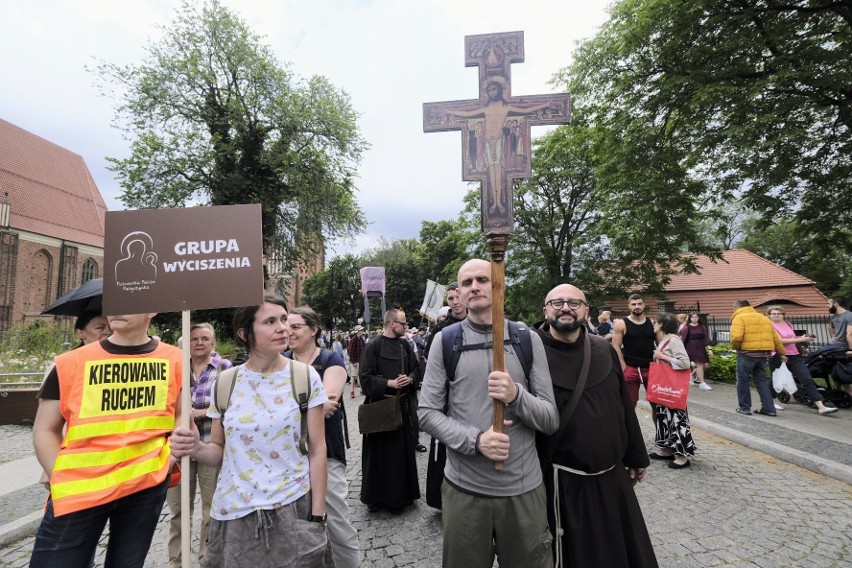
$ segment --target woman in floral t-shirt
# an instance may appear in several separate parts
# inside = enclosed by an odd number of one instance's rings
[[[213,404],[208,412],[213,424],[210,443],[199,442],[197,429],[176,428],[171,439],[172,454],[178,457],[188,455],[208,465],[222,465],[213,500],[207,550],[203,563],[204,567],[333,566],[325,524],[327,469],[323,406],[327,399],[318,373],[310,368],[310,391],[307,415],[308,425],[308,455],[300,454],[301,416],[291,383],[291,361],[280,354],[286,348],[289,332],[286,306],[280,298],[265,296],[263,305],[238,308],[234,317],[235,336],[250,355],[246,363],[238,368],[227,408],[220,413]]]

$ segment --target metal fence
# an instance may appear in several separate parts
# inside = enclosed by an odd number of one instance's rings
[[[812,334],[816,335],[816,339],[808,345],[811,349],[820,347],[830,342],[832,338],[829,328],[830,321],[828,316],[792,316],[785,319],[791,324],[797,335],[808,334]],[[730,340],[730,332],[731,322],[730,318],[708,318],[707,323],[708,331],[714,344],[719,343],[728,343]]]

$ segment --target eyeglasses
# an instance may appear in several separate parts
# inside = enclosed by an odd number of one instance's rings
[[[393,321],[393,322],[400,325],[407,326],[407,322],[406,321],[394,320]]]
[[[544,305],[556,309],[562,309],[566,303],[570,309],[578,309],[582,306],[588,306],[588,303],[586,301],[578,299],[570,299],[566,300],[560,299],[553,299],[549,301]]]

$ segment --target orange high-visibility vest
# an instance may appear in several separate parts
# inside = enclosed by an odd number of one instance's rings
[[[181,350],[161,342],[153,352],[140,355],[119,355],[107,353],[98,342],[64,353],[56,358],[56,369],[59,379],[61,412],[67,423],[67,430],[52,473],[51,490],[55,517],[100,505],[160,484],[168,475],[170,450],[166,436],[174,430],[176,407],[181,385]]]

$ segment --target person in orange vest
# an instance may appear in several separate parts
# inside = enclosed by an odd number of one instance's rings
[[[37,459],[50,478],[50,494],[42,522],[37,532],[30,564],[32,568],[71,568],[88,566],[107,521],[110,525],[110,534],[104,567],[143,567],[164,502],[172,465],[168,437],[175,426],[181,382],[181,350],[148,336],[148,327],[155,313],[108,316],[112,336],[57,356],[54,369],[49,373],[39,393],[39,405],[33,429],[34,445]]]

